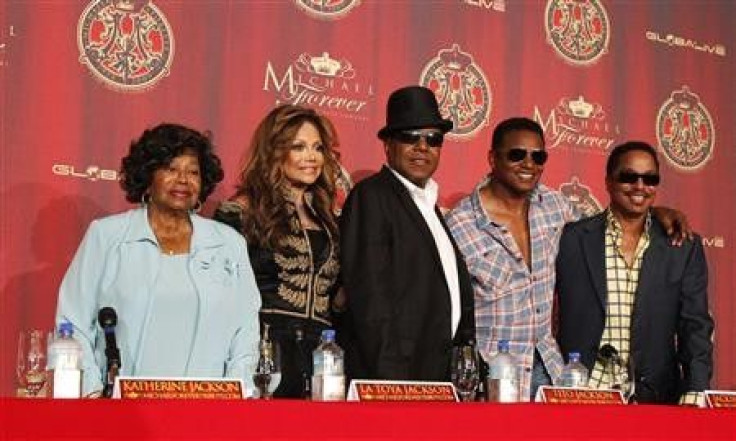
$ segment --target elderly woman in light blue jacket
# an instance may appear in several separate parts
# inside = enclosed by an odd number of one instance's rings
[[[116,310],[118,318],[116,332],[121,358],[121,376],[173,377],[230,377],[244,379],[247,391],[253,391],[252,377],[257,359],[259,294],[249,260],[245,240],[229,227],[199,216],[195,212],[223,178],[223,171],[208,136],[177,124],[162,124],[143,133],[139,140],[133,142],[128,155],[122,160],[121,183],[129,202],[142,202],[142,207],[92,222],[61,284],[56,322],[69,321],[74,325],[75,336],[83,345],[83,395],[99,395],[106,383],[105,334],[97,322],[98,310],[108,306]]]

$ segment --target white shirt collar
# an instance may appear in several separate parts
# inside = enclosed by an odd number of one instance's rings
[[[423,189],[407,179],[394,169],[387,164],[387,168],[391,171],[415,198],[419,198],[426,204],[432,206],[436,205],[438,197],[439,186],[438,186],[437,182],[430,177],[424,187]]]

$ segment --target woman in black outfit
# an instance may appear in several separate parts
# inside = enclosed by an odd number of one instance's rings
[[[334,212],[335,180],[339,172],[335,135],[331,123],[312,109],[291,105],[283,105],[272,110],[258,126],[251,141],[249,159],[241,172],[236,194],[218,207],[214,218],[232,226],[244,235],[248,243],[248,251],[262,299],[260,314],[261,332],[268,326],[270,338],[281,345],[282,379],[274,393],[275,397],[302,398],[307,392],[312,370],[312,352],[318,344],[321,331],[332,326],[332,309],[337,302],[339,265],[338,252],[338,230]]]

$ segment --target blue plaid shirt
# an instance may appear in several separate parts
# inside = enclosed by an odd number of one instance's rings
[[[505,226],[493,221],[482,207],[479,191],[488,181],[484,181],[477,186],[473,193],[463,199],[448,215],[447,223],[467,264],[472,280],[475,301],[476,335],[479,351],[486,360],[497,352],[498,340],[509,340],[510,350],[521,364],[520,396],[522,400],[529,400],[534,349],[538,350],[553,381],[557,383],[564,363],[551,330],[555,279],[555,262],[563,226],[579,217],[573,205],[560,193],[541,184],[530,194],[529,227],[531,250],[531,272],[527,265],[511,233]]]

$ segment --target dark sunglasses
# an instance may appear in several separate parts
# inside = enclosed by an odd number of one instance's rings
[[[530,154],[533,162],[537,165],[544,165],[548,158],[548,153],[544,150],[536,150],[528,151],[524,149],[520,148],[511,148],[507,153],[507,160],[511,162],[519,162],[525,160],[528,154]]]
[[[393,134],[393,138],[397,141],[404,144],[416,145],[423,138],[427,145],[431,147],[441,147],[444,140],[444,133],[432,131],[434,132],[423,133],[420,131],[400,131]]]
[[[625,184],[633,184],[637,183],[640,178],[646,186],[655,186],[659,185],[660,181],[660,176],[657,174],[639,174],[639,173],[623,171],[619,173],[616,179],[618,183]]]

